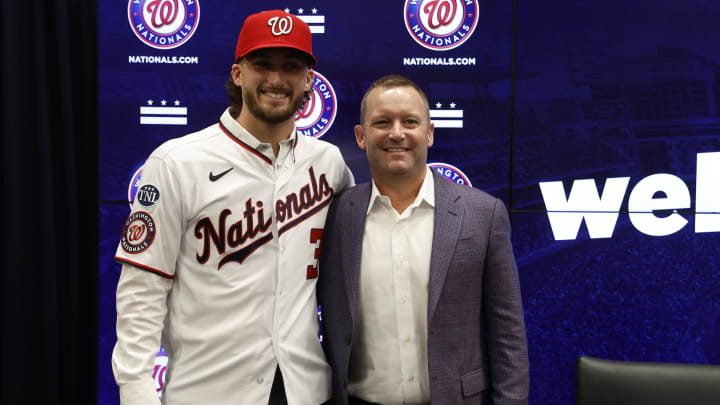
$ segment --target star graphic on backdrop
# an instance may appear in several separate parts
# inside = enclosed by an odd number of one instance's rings
[[[299,14],[303,14],[304,10],[305,9],[299,8],[298,11]]]
[[[174,104],[175,106],[179,106],[180,105],[180,101],[179,100],[175,100]]]
[[[315,8],[313,8],[312,11],[313,14],[317,14],[317,9]]]
[[[442,105],[439,101],[436,105],[437,108],[441,108],[442,106]]]
[[[284,10],[286,13],[290,13],[290,9],[289,8],[285,8]]]
[[[451,102],[450,107],[454,109],[456,106],[457,105],[453,102]]]
[[[161,102],[161,103],[164,107],[167,103],[167,101],[163,99]]]
[[[147,104],[151,106],[153,105],[153,101],[154,100],[150,99],[148,101],[147,99]]]

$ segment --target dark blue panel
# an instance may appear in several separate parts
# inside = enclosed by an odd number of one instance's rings
[[[576,358],[581,354],[613,359],[720,364],[720,297],[717,293],[719,245],[717,232],[695,233],[697,153],[720,152],[720,117],[718,106],[720,83],[719,3],[706,1],[582,1],[519,2],[516,71],[512,201],[515,246],[520,267],[531,355],[532,404],[573,403]],[[562,180],[566,199],[575,179],[594,179],[601,193],[607,177],[630,177],[612,238],[591,238],[585,220],[572,240],[555,240],[539,183]],[[673,174],[686,184],[692,203],[678,213],[689,222],[679,232],[660,237],[644,235],[628,218],[629,196],[639,182],[656,173]],[[670,211],[655,213],[662,218]]]
[[[568,404],[574,401],[575,361],[582,354],[611,359],[695,363],[720,363],[720,295],[716,292],[720,277],[719,234],[694,234],[692,222],[680,232],[664,238],[649,237],[636,231],[622,215],[612,239],[581,240],[555,242],[545,213],[525,214],[515,213],[512,219],[514,235],[513,240],[518,260],[526,318],[531,368],[531,392],[532,404]]]
[[[128,204],[111,204],[101,203],[100,208],[99,283],[99,317],[98,370],[98,405],[118,404],[118,389],[113,377],[111,362],[112,351],[116,340],[115,323],[115,291],[120,273],[120,266],[113,261],[114,256],[118,243],[122,227],[130,212]]]

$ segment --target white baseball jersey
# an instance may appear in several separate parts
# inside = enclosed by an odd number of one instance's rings
[[[289,404],[318,404],[330,399],[330,371],[320,345],[315,290],[320,243],[327,210],[334,194],[355,183],[336,146],[295,133],[282,144],[277,160],[269,144],[261,144],[225,111],[219,123],[196,133],[168,141],[153,152],[145,164],[132,211],[124,227],[115,260],[124,264],[117,292],[118,340],[113,355],[113,367],[124,404],[143,404],[155,390],[152,375],[154,357],[161,339],[169,359],[162,401],[167,404],[267,404],[276,367],[282,371]]]

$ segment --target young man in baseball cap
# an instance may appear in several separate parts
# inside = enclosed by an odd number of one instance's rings
[[[164,143],[151,154],[144,166],[136,200],[123,231],[115,259],[123,265],[117,292],[117,340],[112,361],[122,405],[159,403],[153,376],[154,356],[162,343],[169,360],[162,397],[163,404],[320,404],[330,400],[330,372],[319,341],[315,290],[318,255],[326,213],[333,195],[355,183],[336,146],[297,133],[293,119],[312,89],[314,57],[309,26],[293,15],[275,9],[248,16],[241,30],[227,87],[231,105],[216,123],[203,130]]]

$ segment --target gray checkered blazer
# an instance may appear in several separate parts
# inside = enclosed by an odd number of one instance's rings
[[[434,172],[436,202],[428,297],[428,362],[432,404],[527,404],[529,387],[528,355],[518,274],[510,240],[510,227],[506,208],[501,201],[479,190],[447,181]],[[348,190],[335,198],[329,212],[323,237],[317,294],[322,310],[324,342],[323,347],[333,371],[332,383],[335,404],[347,404],[347,379],[357,305],[363,232],[371,188],[370,184],[365,183]]]

